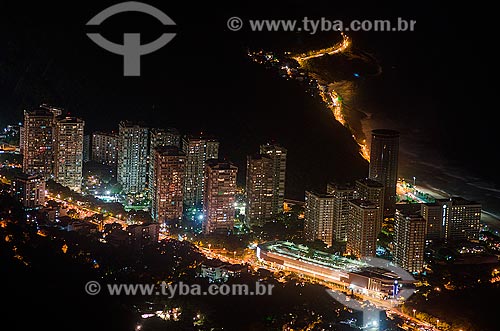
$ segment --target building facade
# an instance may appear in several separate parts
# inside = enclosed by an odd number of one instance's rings
[[[356,200],[349,201],[350,207],[346,248],[347,252],[359,258],[366,257],[372,257],[376,255],[377,232],[376,227],[379,217],[380,210],[379,205],[368,200],[354,199]]]
[[[60,184],[69,188],[77,192],[81,191],[82,180],[83,176],[83,147],[84,125],[84,121],[75,117],[58,117],[55,123],[54,138],[54,180]]]
[[[332,236],[334,241],[341,242],[345,242],[347,239],[347,228],[349,216],[349,201],[357,198],[358,194],[354,186],[348,185],[341,185],[332,183],[327,185],[327,193],[333,196],[333,231]]]
[[[413,213],[409,213],[402,210],[396,209],[395,218],[394,251],[394,262],[407,271],[413,273],[418,273],[423,270],[426,226],[426,221],[421,215]]]
[[[84,135],[83,138],[83,162],[89,162],[91,159],[91,136],[89,135]]]
[[[178,147],[172,146],[155,147],[155,152],[152,164],[153,175],[151,184],[152,202],[152,217],[155,222],[171,225],[180,223],[183,215],[183,186],[185,162],[185,155],[180,151]]]
[[[127,231],[129,234],[129,240],[130,244],[134,250],[140,250],[147,246],[158,242],[159,236],[159,224],[155,223],[150,223],[148,224],[137,224],[131,225],[127,227]]]
[[[122,189],[125,194],[138,194],[143,192],[146,188],[148,174],[147,169],[148,147],[148,128],[138,124],[122,121],[119,125],[118,150],[118,162],[117,175],[118,183],[122,185]]]
[[[278,215],[283,212],[283,206],[285,191],[286,169],[287,149],[277,144],[268,144],[260,145],[260,154],[264,154],[269,155],[273,163],[274,172],[273,179],[274,184],[273,193],[273,210],[275,215]]]
[[[205,165],[207,160],[218,159],[219,141],[210,138],[199,136],[187,136],[183,138],[182,148],[186,157],[184,187],[184,203],[187,208],[201,208],[203,205],[205,183]]]
[[[332,245],[333,237],[334,202],[334,196],[327,194],[322,194],[306,191],[305,198],[304,225],[304,238],[309,241],[321,240],[330,247]]]
[[[215,160],[211,160],[207,162],[205,174],[205,187],[203,231],[207,234],[212,233],[227,233],[232,230],[234,226],[235,210],[235,205],[237,167],[228,162],[222,162]]]
[[[384,186],[384,215],[394,215],[395,209],[395,205],[397,201],[396,188],[398,176],[399,135],[398,131],[383,129],[372,130],[370,154],[369,174],[369,178],[383,184]]]
[[[53,173],[53,142],[54,138],[53,131],[55,119],[55,115],[51,110],[41,108],[30,111],[24,110],[23,142],[23,172],[30,174],[39,174],[47,179],[52,177]]]
[[[453,197],[449,199],[438,199],[433,203],[423,204],[421,210],[422,216],[427,220],[427,233],[426,238],[429,240],[435,240],[439,239],[448,240],[478,240],[480,230],[481,204],[458,197]]]
[[[25,208],[30,209],[37,208],[43,206],[45,202],[45,178],[41,175],[30,175],[23,173],[16,176],[13,181],[12,186],[13,195],[20,201]]]
[[[154,159],[155,155],[155,150],[157,147],[170,146],[174,146],[180,149],[180,134],[176,129],[170,128],[165,129],[155,128],[150,129],[149,141],[148,176],[148,186],[150,194],[152,195],[154,169],[153,164]]]
[[[359,199],[369,201],[376,204],[379,208],[378,219],[377,218],[376,229],[377,235],[380,233],[384,216],[382,211],[384,210],[384,188],[383,184],[368,178],[356,180],[355,185],[355,189],[357,193],[357,196]]]
[[[113,167],[116,167],[118,158],[118,135],[113,133],[99,132],[94,132],[92,135],[92,141],[91,145],[92,155],[92,160],[99,163]]]
[[[274,186],[274,165],[272,160],[268,155],[262,154],[247,156],[246,190],[247,203],[246,214],[250,226],[263,226],[267,221],[271,221],[275,217],[274,200],[273,196]]]

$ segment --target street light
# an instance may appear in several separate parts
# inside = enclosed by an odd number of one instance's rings
[[[415,317],[416,309],[413,309],[413,315],[415,319]]]

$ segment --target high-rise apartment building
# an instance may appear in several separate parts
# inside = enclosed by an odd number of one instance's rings
[[[376,204],[379,208],[378,219],[377,218],[376,228],[377,236],[380,232],[382,227],[383,218],[384,202],[384,187],[382,183],[366,178],[364,179],[356,180],[355,185],[355,189],[357,193],[357,197],[362,200],[366,200]]]
[[[117,166],[118,154],[118,135],[114,133],[100,132],[94,132],[92,135],[92,160],[99,163],[113,167]]]
[[[154,154],[153,161],[151,165],[153,172],[153,176],[151,184],[152,208],[151,213],[154,221],[160,223],[165,223],[171,225],[181,222],[183,212],[183,187],[185,160],[185,155],[180,151],[178,147],[172,146],[162,146],[154,149]]]
[[[383,129],[372,130],[370,154],[369,174],[369,178],[383,184],[384,186],[384,215],[394,215],[396,200],[397,202],[396,188],[398,176],[399,131]]]
[[[12,186],[13,195],[21,202],[24,207],[30,209],[40,207],[44,205],[45,201],[45,179],[40,175],[30,175],[23,173],[16,176],[13,181]]]
[[[412,213],[397,208],[395,215],[394,251],[394,262],[401,267],[411,273],[417,273],[422,271],[424,262],[425,237],[426,227],[426,221],[420,214]]]
[[[232,230],[234,226],[235,210],[236,180],[238,168],[229,162],[223,162],[216,160],[207,161],[205,174],[204,207],[203,206],[204,213],[203,230],[206,234],[219,232],[220,233],[227,233]]]
[[[148,128],[141,125],[125,121],[121,121],[119,125],[118,150],[118,164],[117,173],[118,183],[122,185],[123,192],[127,194],[137,194],[145,191],[148,174],[147,169],[148,147]]]
[[[263,154],[269,155],[273,162],[274,171],[273,198],[273,210],[276,216],[277,215],[283,212],[283,206],[285,190],[286,169],[287,149],[277,144],[272,144],[268,143],[260,146],[260,153]]]
[[[149,149],[148,186],[150,194],[151,194],[153,186],[153,173],[154,167],[152,166],[155,154],[155,150],[157,147],[170,146],[174,146],[180,148],[180,134],[176,129],[170,128],[165,129],[155,128],[150,129],[149,144]]]
[[[60,184],[78,192],[81,192],[83,165],[83,148],[84,120],[74,117],[58,117],[55,122],[54,135],[54,180]]]
[[[265,154],[258,154],[247,157],[246,190],[247,203],[246,214],[248,221],[251,226],[261,226],[268,221],[272,220],[275,216],[275,209],[273,209],[274,173],[274,163],[270,156]]]
[[[475,240],[479,239],[481,211],[481,204],[458,197],[453,197],[449,199],[438,199],[433,203],[424,204],[421,211],[422,215],[427,221],[427,239],[432,240],[438,239],[453,240]]]
[[[333,217],[332,236],[334,241],[341,242],[345,242],[347,239],[347,227],[349,215],[350,206],[349,205],[349,201],[357,198],[358,196],[357,192],[354,186],[348,185],[347,184],[343,185],[333,183],[327,184],[327,193],[333,197]]]
[[[349,200],[350,210],[347,234],[347,241],[346,248],[347,252],[360,258],[363,257],[372,257],[376,255],[377,232],[376,228],[380,212],[379,205],[368,200],[355,199],[350,201]]]
[[[203,203],[205,183],[205,165],[207,160],[218,159],[219,142],[217,140],[200,136],[187,136],[183,138],[182,148],[186,157],[184,187],[184,203],[186,207],[191,208],[193,207],[198,208],[202,207]]]
[[[55,115],[51,110],[40,108],[30,111],[24,110],[23,142],[23,172],[30,174],[39,174],[48,180],[53,174],[53,139],[54,141],[53,131]]]
[[[304,223],[304,238],[309,241],[321,240],[330,247],[332,245],[333,237],[334,200],[334,196],[327,194],[322,194],[306,191],[305,200]]]

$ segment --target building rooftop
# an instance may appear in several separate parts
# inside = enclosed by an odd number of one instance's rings
[[[383,188],[384,186],[384,185],[376,181],[369,178],[363,178],[365,179],[360,179],[356,180],[356,182],[369,187],[376,188]]]
[[[278,151],[287,152],[287,149],[280,145],[276,143],[267,143],[260,146],[263,149],[276,149]]]
[[[378,204],[368,200],[357,199],[354,199],[349,201],[349,203],[351,203],[359,207],[366,209],[371,209],[378,208]]]
[[[372,135],[388,137],[399,137],[400,133],[399,131],[387,129],[374,129],[376,130],[372,130]]]
[[[400,204],[396,204],[396,211],[398,211],[402,214],[406,216],[413,216],[420,215],[421,209],[421,205],[423,204],[417,203],[404,203]]]
[[[324,193],[319,193],[312,191],[305,191],[308,193],[312,195],[317,198],[322,199],[334,198],[334,196],[330,194]]]
[[[401,278],[396,274],[388,270],[382,269],[383,268],[371,267],[367,267],[362,270],[354,273],[360,275],[365,276],[370,278],[374,278],[386,281],[390,281],[392,282]]]
[[[25,110],[25,114],[29,114],[30,116],[45,117],[53,117],[54,115],[54,113],[49,110],[41,108],[36,108],[38,109],[29,110]]]
[[[346,272],[359,271],[369,266],[367,263],[343,257],[312,249],[307,246],[286,241],[274,241],[258,245],[260,246],[258,248],[278,254],[304,261],[308,263],[315,264],[334,269],[341,270]]]
[[[450,197],[452,198],[442,199],[436,199],[435,202],[431,203],[425,203],[426,206],[440,206],[445,203],[448,202],[452,202],[453,205],[458,206],[479,206],[482,204],[481,203],[474,201],[468,200],[464,198],[460,197]]]
[[[66,116],[60,116],[56,118],[59,123],[76,124],[80,124],[85,122],[81,119],[76,117]]]
[[[166,133],[179,134],[179,131],[177,129],[173,128],[152,128],[151,131],[156,134],[161,133]]]
[[[131,128],[136,128],[147,129],[147,128],[143,122],[138,122],[123,120],[125,121],[120,121],[119,125],[120,127]]]
[[[351,183],[335,183],[331,182],[333,183],[328,183],[328,186],[336,191],[350,191],[355,189],[354,185]]]
[[[211,160],[207,160],[206,162],[207,166],[211,168],[211,169],[224,170],[237,170],[238,168],[230,162],[226,161],[216,160],[218,159],[213,159]]]
[[[449,199],[453,202],[453,205],[480,205],[480,203],[475,201],[468,200],[464,198],[460,197],[453,197]]]
[[[95,131],[97,132],[93,132],[92,135],[100,135],[104,136],[115,137],[115,138],[119,136],[114,132],[109,132]]]
[[[213,135],[209,135],[201,133],[199,134],[195,134],[187,135],[183,137],[183,140],[188,141],[211,141],[216,142],[217,140]]]
[[[271,159],[269,155],[265,154],[261,154],[257,153],[258,154],[249,155],[248,158],[254,160],[269,159],[269,160]]]
[[[174,146],[160,146],[155,148],[155,152],[160,154],[163,156],[185,156],[185,155],[178,147]]]

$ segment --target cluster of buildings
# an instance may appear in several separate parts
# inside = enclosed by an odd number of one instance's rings
[[[424,261],[424,251],[426,243],[438,240],[477,240],[479,236],[481,209],[481,204],[456,197],[436,200],[436,202],[410,205],[398,204],[396,192],[399,142],[399,132],[391,130],[372,130],[372,136],[369,171],[368,178],[356,180],[354,184],[327,184],[326,193],[306,192],[305,203],[305,218],[304,233],[305,239],[310,241],[321,240],[329,246],[335,243],[345,243],[347,253],[359,257],[372,257],[376,255],[377,239],[381,231],[384,219],[394,219],[394,237],[392,250],[394,262],[410,272],[422,272]]]
[[[116,169],[117,180],[125,195],[144,196],[151,201],[151,215],[155,223],[171,225],[180,224],[183,218],[192,219],[201,223],[204,233],[230,233],[234,226],[238,168],[230,162],[219,159],[219,141],[206,135],[183,136],[175,129],[150,128],[140,124],[126,121],[119,122],[118,133],[95,132],[90,136],[84,136],[84,121],[75,117],[65,116],[61,109],[44,105],[36,109],[24,112],[24,124],[20,129],[20,150],[23,156],[23,173],[13,181],[14,192],[28,209],[44,205],[45,181],[49,178],[77,192],[81,191],[83,162],[90,159]],[[310,241],[320,240],[329,245],[345,243],[347,253],[359,257],[376,256],[377,242],[384,219],[394,219],[394,239],[392,252],[395,262],[411,272],[422,271],[425,243],[438,240],[478,240],[481,205],[461,198],[442,199],[408,208],[398,202],[396,191],[398,175],[399,132],[385,129],[372,130],[370,154],[369,176],[348,184],[329,183],[324,193],[305,191],[304,238]],[[250,227],[260,226],[277,218],[283,211],[285,186],[287,150],[278,144],[265,144],[260,146],[259,153],[247,157],[246,182],[246,219]]]
[[[116,177],[124,195],[147,197],[151,202],[151,215],[155,223],[171,225],[178,224],[188,215],[201,222],[204,233],[229,233],[234,226],[238,168],[230,162],[219,159],[219,141],[210,136],[183,136],[175,129],[150,128],[141,124],[125,121],[120,121],[117,133],[95,132],[89,136],[84,134],[84,121],[76,117],[63,116],[61,109],[44,105],[24,113],[24,124],[21,128],[21,152],[23,156],[23,174],[16,179],[14,184],[20,199],[27,208],[35,208],[44,204],[45,180],[51,179],[77,192],[81,192],[83,162],[90,160],[116,168]],[[260,145],[260,154],[248,156],[247,189],[247,212],[249,225],[258,226],[272,220],[283,210],[287,149],[275,144]]]
[[[26,175],[39,177],[40,180],[51,178],[57,182],[75,191],[80,192],[81,188],[83,164],[83,147],[84,121],[76,117],[66,116],[62,115],[62,110],[58,108],[42,105],[37,109],[24,112],[24,124],[20,130],[20,151],[23,156],[23,171]]]

